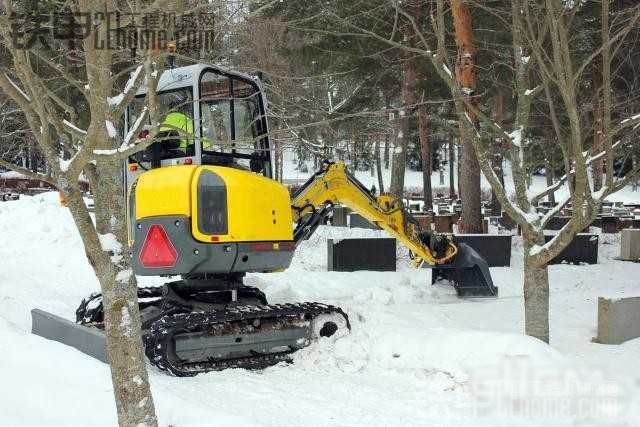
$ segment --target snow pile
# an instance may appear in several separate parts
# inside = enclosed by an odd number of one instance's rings
[[[326,271],[326,238],[383,237],[383,231],[320,227],[317,233],[299,248],[290,270],[280,273],[247,275],[247,283],[262,288],[272,302],[313,300],[340,305],[349,315],[353,333],[340,339],[325,339],[295,354],[295,364],[273,367],[261,372],[230,370],[187,378],[172,378],[150,367],[150,379],[161,425],[192,426],[212,425],[340,425],[541,426],[579,425],[584,426],[634,426],[640,414],[638,360],[640,353],[640,339],[617,346],[600,346],[589,341],[595,335],[597,295],[609,293],[625,296],[640,294],[636,279],[640,273],[640,264],[616,261],[618,242],[602,237],[599,265],[587,266],[558,265],[550,268],[552,347],[522,335],[522,243],[514,237],[512,268],[492,268],[494,283],[500,287],[500,298],[459,300],[449,285],[430,286],[429,270],[413,270],[400,260],[397,272],[367,272],[343,273]],[[0,425],[113,426],[116,420],[108,367],[73,349],[31,335],[29,310],[36,306],[73,320],[78,301],[98,288],[68,211],[60,207],[56,192],[0,204],[0,232],[4,238],[0,253],[4,262],[0,274],[0,373],[4,387],[0,394]],[[141,285],[163,283],[163,278],[142,278]]]

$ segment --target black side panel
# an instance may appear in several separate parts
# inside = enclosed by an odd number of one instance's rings
[[[201,233],[209,235],[228,234],[228,227],[227,196],[226,186],[224,182],[218,175],[213,172],[205,170],[201,174],[198,180],[198,226]]]

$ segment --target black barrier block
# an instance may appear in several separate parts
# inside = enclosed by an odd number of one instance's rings
[[[506,229],[511,230],[515,228],[516,228],[516,223],[504,212],[503,212],[501,217],[499,217],[498,222],[499,225]]]
[[[613,234],[618,232],[618,223],[619,221],[617,217],[613,216],[602,216],[601,219],[601,225],[602,233],[609,233]]]
[[[375,229],[379,230],[380,228],[376,225],[371,223],[360,215],[352,212],[349,216],[349,228],[356,228]]]
[[[506,235],[471,234],[461,234],[453,236],[456,242],[465,243],[476,251],[481,257],[485,259],[489,267],[510,267],[512,235]]]
[[[577,234],[567,247],[556,257],[549,264],[558,264],[565,262],[575,264],[585,263],[590,264],[598,264],[598,234],[588,234]],[[552,235],[545,235],[545,242],[549,242],[554,236]]]
[[[349,209],[345,207],[341,206],[334,206],[332,215],[332,225],[336,226],[347,227],[347,217],[349,213]]]
[[[556,231],[561,229],[570,221],[571,217],[565,216],[553,216],[549,221],[545,227],[546,230],[549,230]]]
[[[379,271],[396,271],[396,240],[391,238],[375,238],[371,239],[345,239],[335,242],[329,238],[327,242],[327,257],[328,271],[340,271],[349,272],[362,270]]]

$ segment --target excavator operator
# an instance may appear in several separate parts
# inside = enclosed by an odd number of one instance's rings
[[[157,137],[160,143],[154,145],[157,152],[152,157],[161,159],[187,157],[195,156],[195,144],[194,121],[188,114],[178,111],[172,111],[165,116],[163,122]],[[203,164],[213,164],[230,166],[235,167],[242,167],[236,164],[231,157],[218,155],[220,154],[213,151],[213,143],[211,139],[204,137],[202,138]],[[221,138],[224,142],[227,130],[223,125],[220,130],[221,132]]]
[[[192,118],[188,115],[179,111],[174,111],[167,114],[164,119],[157,137],[160,142],[159,146],[162,158],[169,157],[185,157],[195,155],[194,123]]]

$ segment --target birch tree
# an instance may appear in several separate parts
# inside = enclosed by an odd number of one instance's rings
[[[0,159],[0,164],[28,176],[46,181],[57,187],[67,200],[67,206],[82,240],[87,258],[99,282],[103,297],[107,355],[110,367],[119,424],[123,426],[156,426],[157,422],[147,374],[141,337],[141,326],[137,298],[137,287],[126,248],[127,241],[122,208],[125,204],[121,179],[122,163],[127,157],[151,144],[159,129],[159,116],[155,89],[162,70],[162,57],[157,49],[147,51],[119,74],[115,69],[116,61],[121,60],[112,49],[105,47],[114,30],[103,17],[118,11],[118,3],[108,0],[81,0],[67,4],[69,11],[87,19],[88,32],[74,55],[77,66],[73,73],[61,65],[58,51],[45,48],[39,44],[25,48],[16,45],[12,39],[10,18],[16,11],[14,2],[4,0],[0,17],[0,42],[10,58],[0,69],[0,90],[19,107],[50,170],[47,175],[39,174]],[[120,136],[115,126],[145,80],[148,87],[144,109],[126,136]],[[79,181],[81,175],[89,179],[95,197],[96,221],[94,225],[83,199]],[[157,2],[143,8],[140,4],[129,3],[127,11],[140,13],[157,11],[163,4]],[[59,87],[73,94],[73,103],[60,96]],[[122,92],[117,82],[130,73]],[[139,136],[144,125],[149,132],[146,137]],[[43,70],[47,70],[53,77],[43,77]]]

